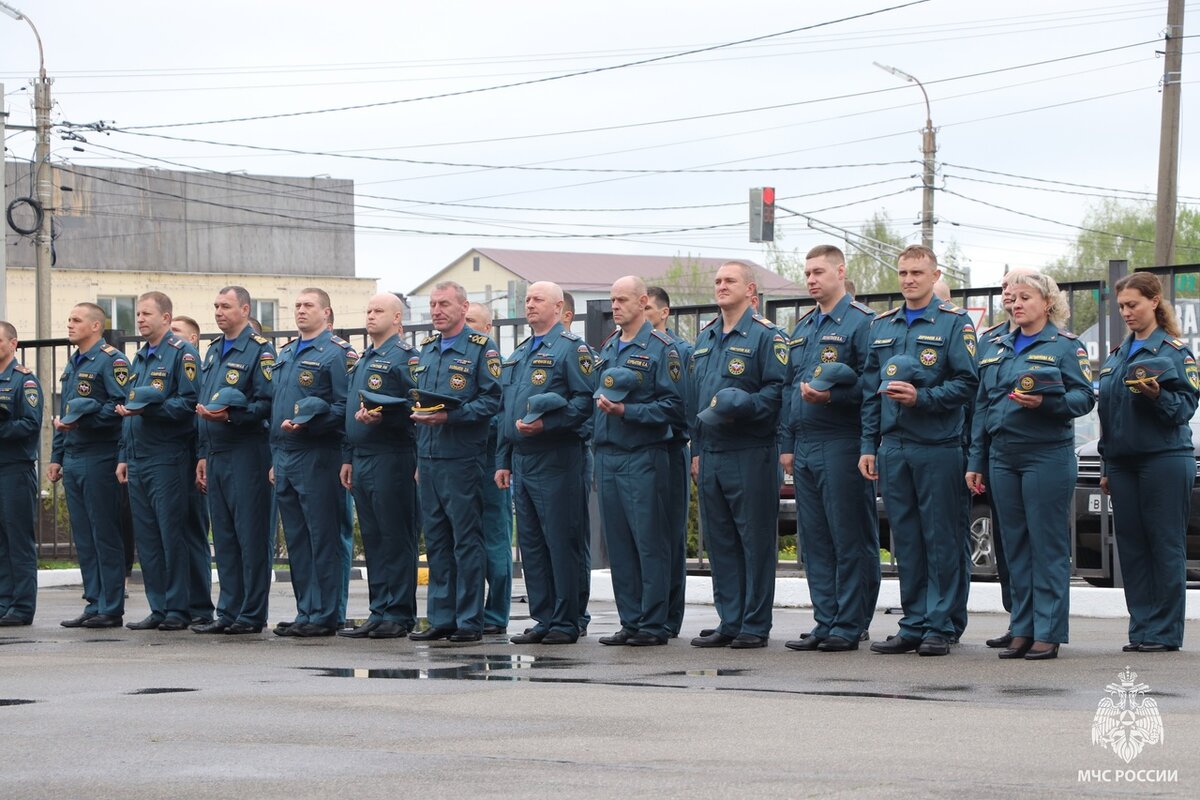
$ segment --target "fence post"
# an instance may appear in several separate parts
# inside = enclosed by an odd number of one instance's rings
[[[607,301],[601,300],[588,300],[585,322],[585,341],[594,349],[598,349],[608,335],[615,327],[610,318],[606,318],[604,307]]]
[[[1119,310],[1114,288],[1117,282],[1129,273],[1127,260],[1110,260],[1108,266],[1108,282],[1104,289],[1103,295],[1105,299],[1108,332],[1112,341],[1121,341],[1124,323]],[[1101,519],[1102,544],[1106,541],[1111,543],[1111,565],[1113,586],[1117,588],[1123,587],[1123,577],[1120,562],[1119,551],[1115,542],[1115,531],[1111,530],[1112,525],[1111,504],[1106,498],[1102,500]],[[1108,355],[1103,349],[1100,353],[1100,363]],[[1102,340],[1102,345],[1108,343]]]

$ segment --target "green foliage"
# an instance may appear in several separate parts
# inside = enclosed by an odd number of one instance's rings
[[[690,255],[682,257],[674,257],[671,265],[663,275],[646,277],[647,282],[659,285],[668,291],[674,306],[702,304],[714,302],[713,276],[711,271],[703,266],[700,261]]]
[[[847,278],[855,284],[855,295],[900,291],[897,273],[889,265],[894,265],[895,257],[887,248],[866,244],[863,249],[852,247],[844,247],[847,253]],[[906,245],[904,238],[892,228],[890,219],[886,211],[875,211],[871,220],[860,229],[862,236],[894,247],[901,251]]]

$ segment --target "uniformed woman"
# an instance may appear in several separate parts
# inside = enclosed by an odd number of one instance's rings
[[[1077,473],[1074,445],[1073,419],[1089,412],[1095,403],[1087,354],[1074,335],[1060,329],[1069,314],[1066,299],[1051,277],[1034,273],[1013,277],[1009,289],[1015,294],[1011,317],[1018,327],[997,341],[992,354],[979,362],[980,378],[966,482],[972,493],[991,492],[999,515],[999,526],[1008,558],[1012,598],[1010,646],[999,653],[1001,659],[1039,660],[1056,658],[1060,644],[1068,641],[1071,500]],[[991,486],[984,487],[983,473],[989,473]]]
[[[1100,373],[1100,453],[1104,463],[1100,487],[1111,496],[1117,544],[1129,614],[1129,641],[1123,651],[1160,652],[1177,650],[1182,645],[1186,590],[1185,539],[1191,494],[1197,468],[1188,424],[1196,409],[1200,384],[1195,357],[1178,337],[1181,332],[1170,304],[1164,300],[1159,279],[1151,273],[1137,272],[1120,279],[1114,287],[1120,313],[1130,332],[1122,344],[1110,354]]]

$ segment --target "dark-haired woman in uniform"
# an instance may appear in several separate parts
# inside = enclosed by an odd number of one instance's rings
[[[1120,313],[1130,333],[1101,368],[1099,411],[1101,426],[1099,451],[1103,460],[1101,488],[1111,496],[1116,538],[1129,614],[1129,640],[1123,651],[1160,652],[1179,650],[1183,639],[1186,583],[1186,530],[1196,466],[1189,422],[1197,408],[1200,385],[1195,357],[1178,337],[1181,332],[1171,307],[1162,294],[1161,282],[1153,273],[1135,272],[1116,282],[1114,289]]]
[[[1052,278],[1036,273],[1016,275],[1008,284],[1014,298],[1011,314],[1017,328],[994,342],[992,352],[978,363],[980,376],[966,483],[975,495],[984,491],[983,474],[988,472],[1008,562],[1011,592],[1010,645],[998,654],[1001,659],[1043,660],[1056,658],[1061,643],[1068,642],[1070,562],[1070,510],[1077,471],[1073,419],[1089,412],[1095,403],[1087,354],[1074,335],[1060,329],[1069,314],[1065,298]]]

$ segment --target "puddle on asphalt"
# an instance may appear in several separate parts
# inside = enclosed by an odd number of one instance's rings
[[[125,693],[128,695],[149,695],[166,694],[194,692],[199,689],[191,688],[169,687],[149,687]]]
[[[34,700],[22,699],[0,698],[0,707],[7,706],[15,706],[33,704],[38,702]]]
[[[999,692],[1004,695],[1030,697],[1045,697],[1067,695],[1068,689],[1045,687],[1000,687]]]
[[[37,643],[36,640],[10,639],[4,639],[0,641],[0,646],[4,645],[27,644]]]
[[[706,677],[714,677],[737,676],[746,674],[748,670],[738,668],[732,669],[710,668],[702,668],[683,671],[676,671],[661,673],[665,676]]]

